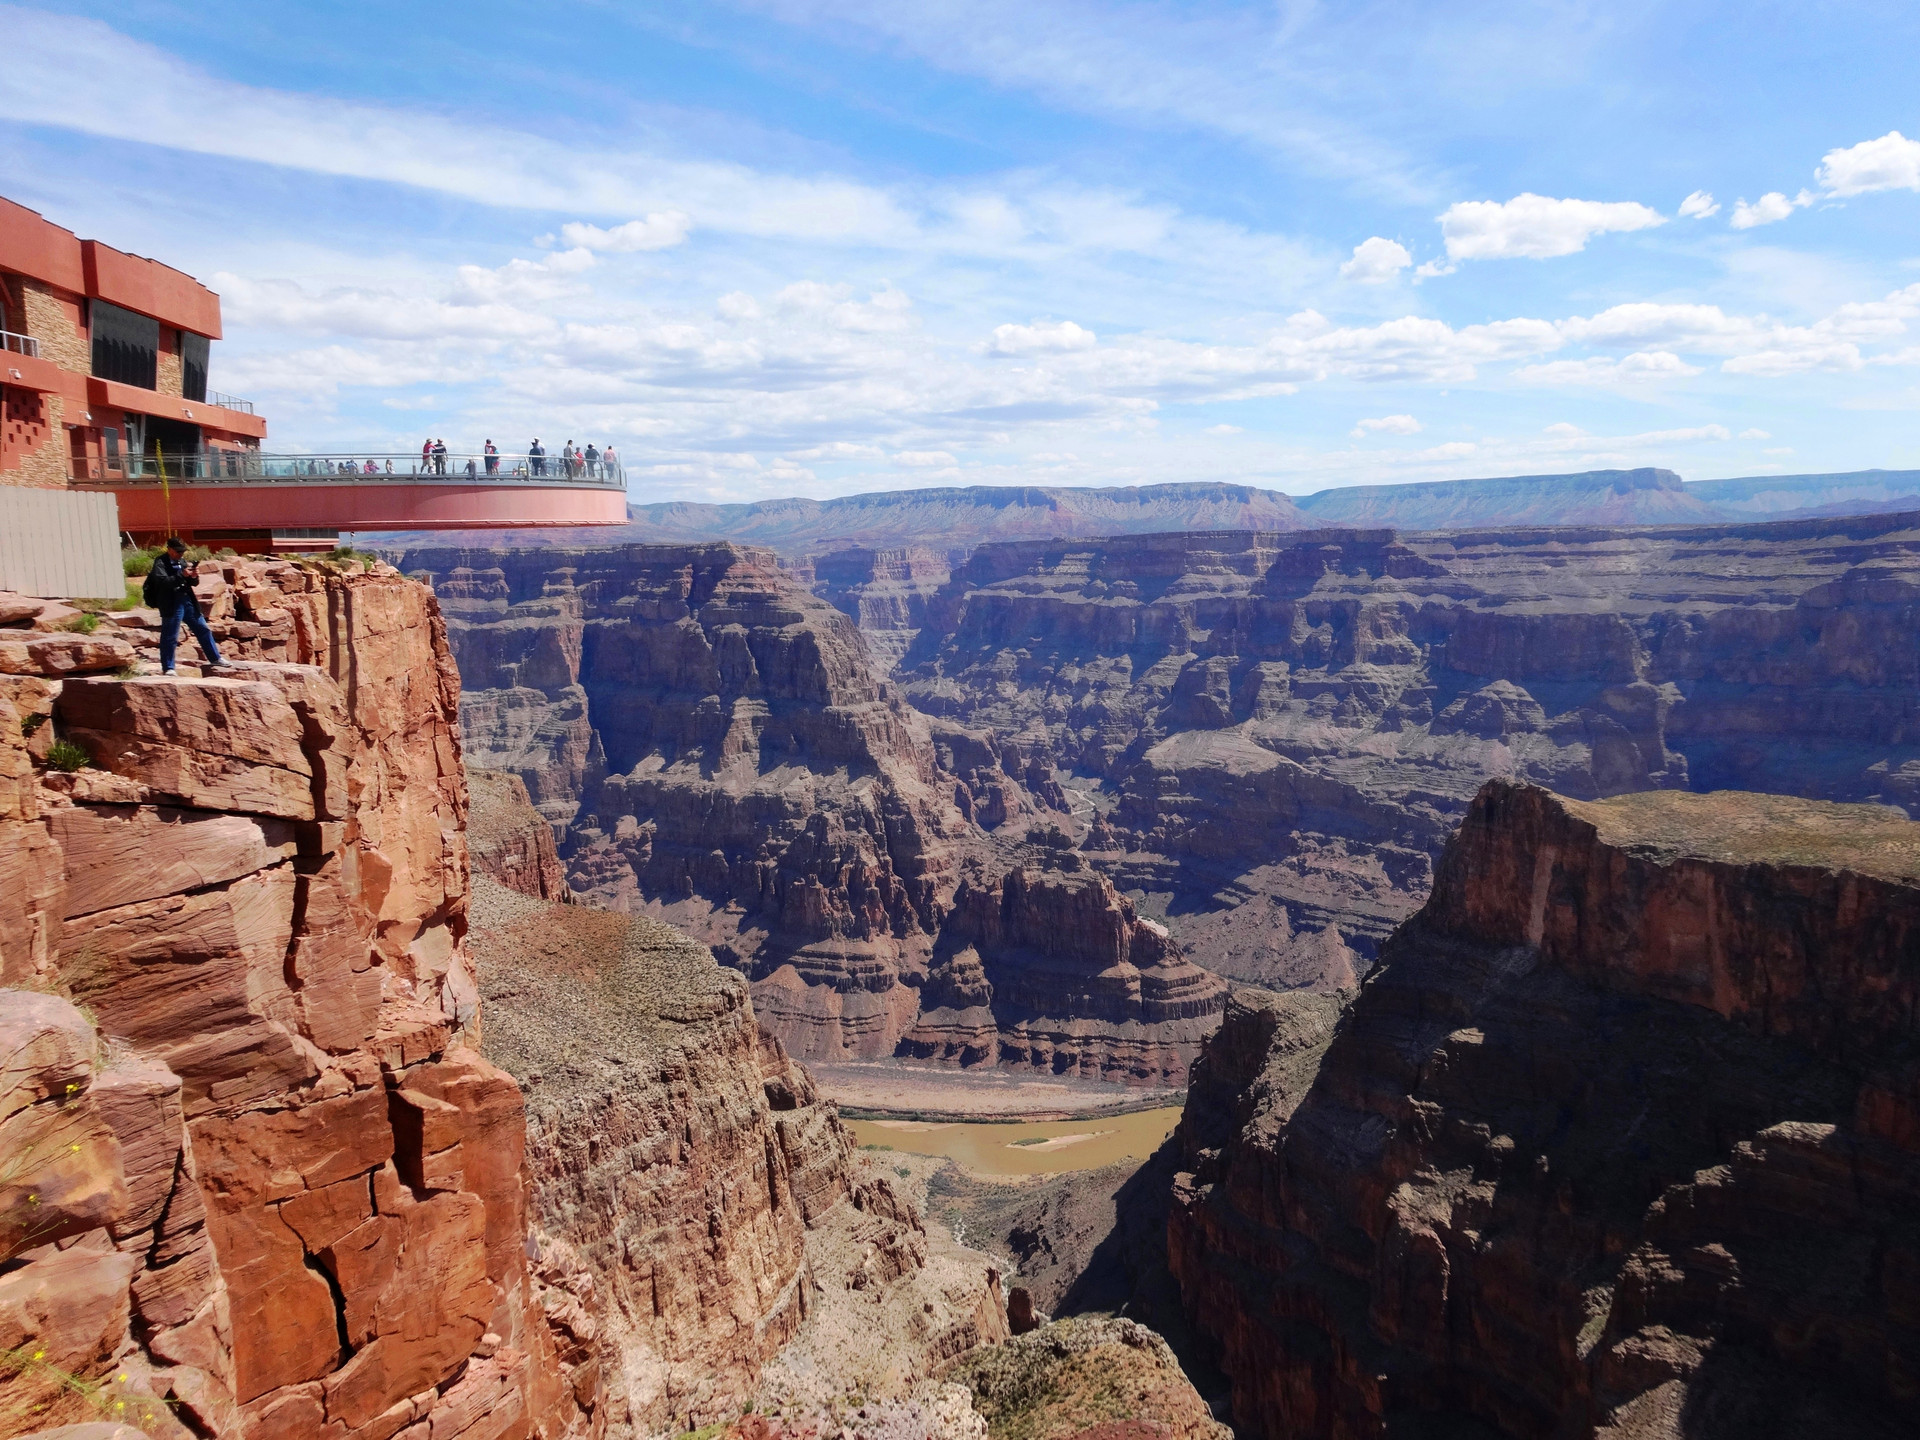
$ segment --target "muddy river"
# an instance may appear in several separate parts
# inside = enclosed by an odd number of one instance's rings
[[[1125,1158],[1146,1159],[1176,1126],[1182,1111],[1178,1106],[1099,1118],[1017,1123],[948,1123],[893,1120],[847,1120],[857,1144],[951,1158],[967,1169],[986,1174],[1029,1175],[1095,1168]]]

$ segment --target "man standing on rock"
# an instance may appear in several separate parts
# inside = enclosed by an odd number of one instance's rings
[[[209,666],[218,666],[224,663],[211,632],[199,609],[196,596],[197,576],[184,559],[186,545],[177,535],[167,540],[165,553],[156,559],[143,585],[142,594],[145,603],[159,610],[161,619],[160,655],[163,674],[174,676],[179,630],[183,618],[196,639]]]

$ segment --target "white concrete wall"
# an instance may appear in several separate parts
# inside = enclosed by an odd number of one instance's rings
[[[37,597],[120,599],[125,593],[119,538],[117,505],[113,495],[21,486],[0,486],[0,589]]]

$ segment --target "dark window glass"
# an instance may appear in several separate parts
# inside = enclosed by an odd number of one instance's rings
[[[210,342],[207,337],[181,330],[180,337],[182,365],[183,397],[188,400],[205,402],[207,393],[207,375]]]
[[[159,332],[158,321],[94,299],[90,304],[92,340],[92,373],[98,377],[151,390],[156,387]]]

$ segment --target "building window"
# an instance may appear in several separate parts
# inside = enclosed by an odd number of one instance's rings
[[[92,336],[92,373],[97,377],[150,390],[156,389],[159,334],[158,321],[96,299],[89,304]]]
[[[210,343],[208,337],[184,331],[178,332],[182,365],[182,391],[184,399],[205,403],[207,396],[207,375]]]

